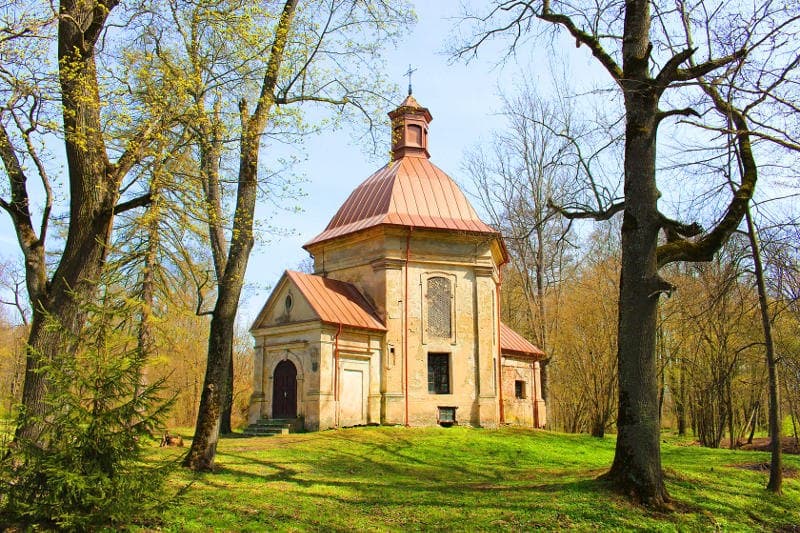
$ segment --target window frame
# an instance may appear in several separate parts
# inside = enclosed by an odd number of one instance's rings
[[[527,382],[524,380],[514,380],[515,396],[516,399],[527,399]]]
[[[428,352],[427,356],[428,382],[428,394],[443,395],[447,395],[452,394],[451,353],[443,352]],[[442,382],[446,386],[446,390],[441,386]],[[445,381],[441,380],[444,375]],[[439,378],[437,383],[437,377]]]
[[[445,344],[456,345],[456,295],[458,286],[456,276],[450,273],[439,271],[430,271],[422,274],[420,281],[421,308],[422,324],[422,344]],[[431,278],[437,278],[439,277],[444,278],[450,282],[450,336],[446,337],[434,336],[430,334],[428,326],[429,313],[428,282]]]

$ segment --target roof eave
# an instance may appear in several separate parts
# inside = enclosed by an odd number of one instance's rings
[[[411,228],[423,230],[438,231],[444,231],[450,233],[456,233],[480,236],[488,236],[495,237],[498,241],[501,254],[504,260],[502,264],[507,263],[509,255],[501,234],[495,230],[489,231],[483,231],[460,229],[455,229],[426,226],[417,226],[409,224],[400,224],[384,222],[377,224],[318,240],[315,238],[302,245],[302,248],[311,253],[310,247],[315,247],[320,244],[327,243],[342,238],[351,236],[380,227],[401,228]]]
[[[367,331],[371,331],[385,333],[389,330],[385,326],[377,327],[359,326],[328,320],[318,320],[323,324],[334,326],[342,326],[342,328]]]
[[[513,350],[505,349],[501,349],[501,355],[504,356],[520,357],[533,359],[540,360],[545,358],[547,356],[542,352],[537,353],[529,352],[525,352]]]

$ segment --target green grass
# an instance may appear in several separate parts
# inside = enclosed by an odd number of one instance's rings
[[[609,467],[614,454],[614,440],[518,429],[485,430],[459,427],[415,429],[374,427],[260,438],[224,438],[219,445],[216,473],[196,475],[182,469],[174,472],[171,489],[192,484],[163,516],[165,531],[319,531],[475,530],[590,529],[685,531],[720,529],[728,531],[789,529],[800,522],[800,478],[785,479],[783,498],[765,492],[766,473],[736,466],[768,462],[766,453],[703,449],[669,438],[662,451],[668,489],[677,511],[657,512],[631,504],[595,479]],[[786,466],[800,470],[798,456],[786,456]],[[152,453],[164,456],[177,455],[186,450],[160,449]]]

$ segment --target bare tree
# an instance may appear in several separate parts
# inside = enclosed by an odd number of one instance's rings
[[[621,491],[649,504],[663,505],[670,499],[664,485],[660,458],[658,372],[655,354],[659,297],[675,288],[658,274],[659,268],[676,261],[708,261],[741,222],[754,189],[757,175],[754,168],[745,171],[716,224],[706,232],[698,223],[686,224],[666,215],[658,207],[659,192],[656,180],[657,133],[659,125],[669,118],[699,115],[698,110],[690,108],[661,109],[660,103],[667,90],[680,88],[716,70],[741,60],[746,56],[746,47],[736,47],[696,64],[686,64],[697,50],[684,40],[675,42],[673,28],[681,28],[682,22],[676,11],[647,0],[630,0],[623,4],[612,0],[579,6],[571,2],[544,0],[540,2],[496,1],[488,14],[477,17],[476,38],[461,50],[462,55],[476,51],[486,40],[496,36],[511,36],[512,48],[530,32],[538,21],[566,31],[579,48],[586,47],[607,73],[621,94],[625,110],[624,191],[623,200],[580,211],[560,209],[565,216],[604,219],[623,212],[618,342],[619,406],[617,425],[618,435],[614,462],[607,476]],[[736,137],[742,149],[750,149],[746,131]],[[667,242],[659,245],[659,236],[663,230]]]
[[[548,208],[548,199],[563,202],[573,196],[575,167],[580,164],[581,153],[575,139],[583,132],[573,131],[574,113],[566,99],[556,97],[550,102],[537,93],[531,81],[527,79],[518,89],[514,96],[504,95],[502,114],[508,123],[506,128],[493,134],[490,142],[474,148],[466,156],[465,168],[479,202],[494,224],[502,233],[511,255],[510,265],[522,297],[524,313],[519,313],[520,307],[504,305],[507,315],[503,317],[518,330],[530,333],[536,344],[549,356],[541,364],[542,397],[547,400],[549,396],[549,364],[556,356],[558,347],[548,341],[560,322],[557,293],[568,258],[570,225]]]
[[[562,405],[571,402],[581,406],[583,418],[579,425],[581,431],[585,431],[596,437],[602,437],[613,424],[616,407],[616,391],[617,383],[616,360],[617,347],[614,332],[618,315],[615,296],[619,289],[617,273],[619,269],[618,251],[606,249],[600,244],[591,247],[580,259],[575,275],[563,282],[563,307],[561,318],[564,322],[553,339],[562,357],[555,364],[553,381],[558,403]],[[603,243],[603,237],[596,232],[589,238],[596,243]],[[573,397],[558,393],[566,388],[573,388]]]
[[[782,150],[797,153],[800,148],[792,132],[796,130],[800,108],[795,104],[798,88],[795,78],[800,67],[800,45],[796,44],[800,33],[800,8],[770,1],[754,7],[745,26],[722,23],[711,14],[705,2],[680,1],[676,5],[681,15],[684,36],[689,46],[694,46],[693,20],[699,20],[706,28],[706,34],[715,36],[708,39],[707,48],[731,46],[749,49],[750,60],[736,62],[718,73],[709,72],[698,78],[701,89],[712,101],[717,112],[726,119],[721,129],[727,136],[727,156],[720,170],[726,176],[739,175],[743,182],[748,174],[755,177],[760,165],[751,138]],[[758,233],[749,203],[744,212],[754,271],[754,283],[757,290],[768,375],[769,420],[772,459],[767,490],[781,494],[782,480],[781,453],[781,426],[778,371],[770,314],[770,297],[767,292],[764,267]],[[690,69],[697,66],[693,58],[688,57]],[[730,189],[736,194],[737,187],[734,181]]]
[[[4,295],[0,295],[0,305],[6,305],[14,308],[22,324],[27,327],[29,323],[29,319],[30,311],[25,293],[25,281],[23,272],[9,260],[0,260],[0,291],[7,293]]]

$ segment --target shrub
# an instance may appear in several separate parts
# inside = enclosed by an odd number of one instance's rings
[[[166,414],[172,402],[160,397],[163,381],[143,385],[141,375],[142,361],[131,333],[125,333],[127,319],[117,320],[118,313],[102,312],[93,314],[95,323],[89,325],[83,339],[76,339],[76,353],[54,357],[44,366],[49,382],[43,426],[43,433],[36,443],[22,438],[15,443],[0,464],[0,511],[5,522],[19,524],[82,530],[150,519],[162,500],[161,488],[171,465],[146,463],[142,460],[143,449]]]

